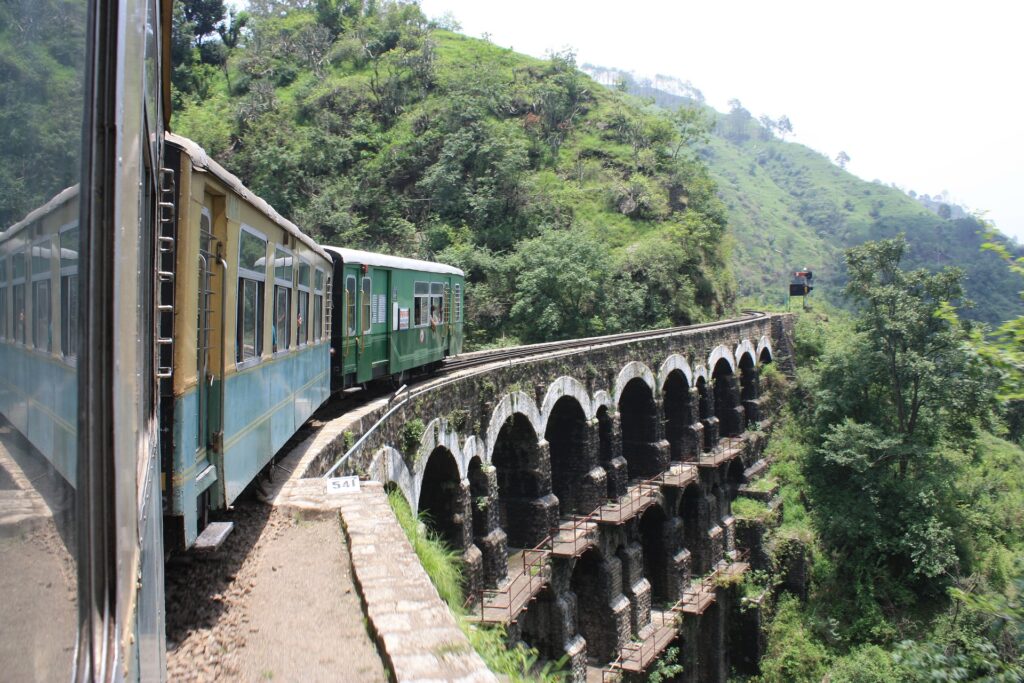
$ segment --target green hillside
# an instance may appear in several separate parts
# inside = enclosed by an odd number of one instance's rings
[[[733,307],[734,287],[728,264],[725,209],[694,145],[707,131],[596,84],[577,69],[571,53],[541,61],[430,25],[415,5],[387,1],[357,7],[325,0],[308,9],[281,2],[253,3],[244,32],[198,35],[201,18],[177,14],[174,130],[194,139],[285,215],[326,243],[448,261],[467,270],[470,333],[476,343],[557,338],[682,323],[720,317]]]
[[[727,208],[730,230],[734,242],[732,263],[740,294],[768,304],[783,302],[790,271],[809,266],[815,273],[817,295],[839,302],[839,290],[845,281],[842,262],[842,250],[865,241],[891,237],[904,231],[910,244],[907,267],[959,266],[965,270],[967,293],[975,307],[964,315],[993,324],[1024,313],[1018,293],[1019,283],[993,253],[981,251],[983,225],[971,217],[945,221],[896,188],[859,179],[809,147],[780,139],[739,105],[725,115],[702,104],[698,90],[690,97],[674,95],[626,77],[626,89],[668,110],[698,106],[716,121],[714,135],[699,155],[707,163]],[[603,71],[594,67],[583,67],[591,71]]]

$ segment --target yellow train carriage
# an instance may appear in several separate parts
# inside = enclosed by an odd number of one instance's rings
[[[162,335],[171,334],[173,360],[162,399],[164,476],[167,528],[179,537],[179,545],[214,543],[228,528],[207,523],[207,512],[229,506],[291,436],[329,396],[329,292],[332,260],[320,247],[212,159],[197,144],[179,135],[166,135],[166,164],[175,171],[177,231],[173,248],[173,312],[165,310]]]

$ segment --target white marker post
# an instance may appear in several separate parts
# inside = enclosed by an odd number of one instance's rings
[[[353,476],[346,476],[330,478],[326,480],[326,495],[337,495],[349,493],[358,492],[360,488],[359,483],[359,477],[355,475]]]

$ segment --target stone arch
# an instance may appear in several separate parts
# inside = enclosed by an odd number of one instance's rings
[[[614,405],[620,406],[622,394],[628,385],[634,380],[640,380],[647,385],[652,395],[657,391],[658,384],[654,374],[647,365],[638,361],[631,361],[624,366],[619,372],[615,382],[613,398]]]
[[[773,361],[774,357],[774,353],[771,340],[766,334],[759,339],[756,350],[756,357],[758,364],[769,363]]]
[[[666,469],[668,464],[668,448],[662,449],[660,442],[659,415],[652,384],[645,378],[638,375],[627,381],[620,391],[617,391],[619,397],[618,408],[621,430],[622,454],[628,464],[628,474],[630,478],[652,476]]]
[[[558,504],[551,492],[551,480],[550,463],[547,443],[539,440],[533,421],[525,413],[516,411],[510,413],[493,438],[490,461],[497,474],[499,519],[508,537],[508,542],[511,547],[531,548],[544,538],[557,523]]]
[[[621,438],[617,437],[616,430],[616,421],[617,417],[613,415],[614,409],[603,403],[596,407],[595,420],[597,424],[597,438],[598,462],[605,472],[606,482],[606,496],[610,499],[616,499],[625,493],[627,486],[626,462],[621,456]]]
[[[512,416],[518,414],[524,417],[529,423],[536,434],[540,434],[544,432],[543,421],[535,402],[529,395],[520,391],[516,391],[504,396],[493,411],[488,426],[485,451],[486,455],[485,460],[490,461],[493,457],[493,452],[498,434]]]
[[[459,434],[455,430],[450,428],[447,420],[443,418],[435,418],[428,423],[421,438],[421,442],[417,452],[421,455],[433,453],[436,448],[443,447],[451,453],[459,469],[460,477],[464,478],[466,474],[466,461],[463,457]],[[420,458],[421,465],[416,467],[417,475],[421,477],[427,462],[427,458]]]
[[[740,404],[740,392],[737,379],[735,375],[735,362],[730,363],[725,357],[718,359],[712,367],[714,413],[719,421],[719,428],[721,436],[737,436],[743,431],[743,410]]]
[[[726,346],[720,344],[713,349],[709,355],[706,368],[712,368],[712,373],[718,363],[723,360],[728,364],[730,371],[735,372],[736,368],[736,363],[732,351]]]
[[[659,369],[657,379],[658,386],[663,390],[666,382],[671,374],[675,372],[680,372],[684,376],[688,386],[693,386],[693,372],[688,362],[682,355],[676,354],[672,354],[663,362]]]
[[[734,352],[734,358],[739,364],[739,360],[744,353],[748,353],[752,358],[756,358],[756,349],[749,339],[743,339],[737,346]]]
[[[697,374],[695,380],[695,386],[697,390],[697,417],[703,428],[703,438],[697,445],[704,451],[710,451],[718,441],[718,419],[714,416],[713,397],[706,373],[701,367],[702,372]]]
[[[671,461],[690,460],[696,453],[696,443],[693,437],[692,428],[694,420],[690,391],[692,374],[688,375],[680,369],[673,369],[666,377],[662,385],[662,401],[665,429],[665,437],[669,444]]]
[[[641,516],[639,523],[640,538],[642,547],[644,574],[651,586],[651,598],[653,604],[665,603],[669,598],[669,578],[668,573],[669,565],[668,518],[660,503],[647,508]]]
[[[384,446],[379,450],[375,460],[379,460],[381,467],[381,480],[385,485],[394,484],[401,492],[412,507],[419,498],[419,484],[418,480],[409,469],[402,454],[397,450],[389,446]]]
[[[595,418],[601,407],[605,407],[610,413],[614,413],[616,408],[616,404],[611,395],[606,391],[602,389],[595,392],[592,401],[593,415]]]
[[[442,445],[437,445],[431,452],[423,468],[417,510],[422,515],[426,525],[448,544],[451,548],[463,550],[468,546],[468,530],[466,526],[466,514],[469,503],[468,490],[463,486],[457,460],[449,449]]]
[[[579,405],[583,412],[585,420],[593,418],[595,410],[591,399],[585,385],[575,378],[568,376],[561,376],[549,386],[540,408],[541,421],[545,426],[545,431],[552,411],[560,399],[567,396],[573,398]]]
[[[596,466],[596,454],[592,453],[588,441],[588,422],[584,408],[573,395],[566,394],[560,397],[550,408],[547,415],[545,436],[550,452],[552,490],[558,501],[560,514],[564,516],[576,513],[587,514],[599,505],[604,493],[605,478],[592,471]]]
[[[740,400],[744,409],[744,416],[746,425],[758,421],[760,417],[760,409],[759,400],[760,390],[758,370],[753,352],[744,351],[738,358],[740,390]]]
[[[744,485],[747,481],[745,470],[742,460],[738,457],[731,459],[725,475],[726,500],[730,503],[729,509],[731,513],[731,502],[737,497],[740,487]]]
[[[684,490],[679,503],[679,514],[683,523],[683,545],[690,552],[691,560],[691,575],[695,577],[703,575],[708,571],[707,562],[706,532],[707,522],[702,518],[706,516],[704,503],[699,484],[691,483]]]
[[[615,625],[609,606],[611,597],[611,579],[608,575],[606,564],[598,551],[592,548],[575,560],[570,578],[570,589],[576,597],[576,622],[578,631],[585,640],[588,658],[600,662],[612,661],[617,656]]]

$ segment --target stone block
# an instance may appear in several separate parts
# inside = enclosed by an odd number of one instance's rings
[[[607,474],[602,467],[595,466],[580,479],[578,489],[576,493],[576,509],[579,514],[588,514],[605,502],[608,488]]]
[[[703,443],[703,447],[704,451],[709,451],[713,449],[717,443],[719,438],[719,419],[715,416],[701,421],[704,427],[703,434],[704,438]]]
[[[614,639],[614,644],[613,653],[616,653],[628,644],[632,637],[632,622],[631,603],[625,595],[620,594],[611,602],[611,621],[612,627],[611,634]]]
[[[463,578],[465,588],[467,595],[472,595],[477,593],[483,588],[484,570],[484,563],[482,551],[474,544],[470,544],[462,554]]]
[[[651,586],[646,578],[642,578],[631,586],[627,594],[630,604],[631,625],[633,634],[639,634],[644,627],[650,623],[651,614],[652,594]]]

